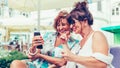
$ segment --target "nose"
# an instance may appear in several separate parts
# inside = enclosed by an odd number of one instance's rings
[[[73,30],[76,29],[75,25],[72,25],[72,28]]]
[[[71,23],[70,28],[73,28],[73,25]]]
[[[60,26],[59,28],[60,30],[63,29],[63,26]]]

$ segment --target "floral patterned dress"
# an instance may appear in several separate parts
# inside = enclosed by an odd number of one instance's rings
[[[61,52],[63,47],[61,46],[63,45],[60,45],[57,47],[54,46],[57,35],[56,31],[55,33],[49,32],[50,33],[46,33],[43,37],[44,41],[43,50],[42,48],[41,53],[49,56],[58,58],[62,58]],[[38,59],[32,62],[27,62],[27,63],[29,67],[30,68],[48,68],[48,67],[50,63],[43,59]],[[67,43],[68,43],[70,49],[72,49],[73,48],[75,44],[79,43],[79,41],[74,39],[71,37],[70,37]]]

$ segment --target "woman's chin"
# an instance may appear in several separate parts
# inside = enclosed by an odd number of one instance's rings
[[[78,34],[78,32],[73,32],[76,34]]]

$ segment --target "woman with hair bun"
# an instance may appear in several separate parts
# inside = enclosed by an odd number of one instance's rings
[[[62,56],[68,61],[66,65],[66,68],[114,68],[111,64],[113,58],[109,51],[110,51],[108,43],[103,33],[99,31],[96,31],[92,29],[91,25],[93,25],[93,17],[88,8],[87,2],[78,2],[70,13],[67,19],[68,21],[71,25],[72,30],[77,34],[79,34],[83,37],[82,38],[79,44],[75,45],[77,47],[74,47],[71,51],[68,49],[68,45],[66,41],[65,40],[63,41],[64,45],[64,51],[62,52]]]

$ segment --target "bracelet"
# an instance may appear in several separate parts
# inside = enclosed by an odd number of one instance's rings
[[[36,51],[33,53],[30,52],[30,48],[29,47],[28,54],[32,56],[33,56],[37,54],[38,50],[36,47]]]

